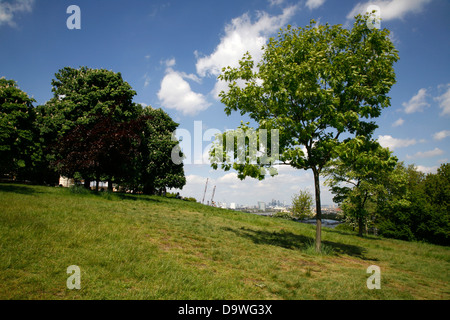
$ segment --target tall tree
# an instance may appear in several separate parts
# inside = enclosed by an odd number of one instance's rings
[[[142,112],[144,116],[151,118],[148,122],[147,120],[143,128],[143,133],[142,142],[139,151],[139,160],[140,164],[138,166],[139,184],[143,186],[144,193],[148,194],[161,193],[168,188],[173,188],[182,189],[186,183],[186,179],[184,173],[183,163],[176,163],[171,159],[172,151],[177,147],[179,142],[173,139],[173,134],[178,126],[167,113],[160,109],[154,109],[148,105]]]
[[[8,174],[14,177],[28,178],[34,166],[38,156],[39,146],[37,142],[37,132],[34,124],[35,116],[35,111],[32,103],[36,101],[18,88],[17,83],[13,80],[7,80],[4,78],[0,78],[0,174]]]
[[[108,119],[111,126],[119,123],[137,119],[142,109],[140,105],[133,103],[132,99],[136,93],[128,83],[124,81],[120,73],[102,69],[93,69],[86,67],[81,67],[77,69],[66,67],[55,74],[55,79],[52,80],[52,89],[54,96],[44,105],[37,108],[39,126],[41,138],[41,143],[47,147],[46,157],[48,163],[57,163],[64,158],[55,151],[60,151],[61,143],[57,147],[58,142],[68,133],[77,128],[91,129],[99,119]],[[85,177],[86,186],[89,185],[89,181],[93,176]]]
[[[334,157],[336,149],[344,135],[364,136],[369,137],[377,126],[370,119],[379,116],[382,109],[390,105],[389,91],[395,82],[395,75],[393,65],[398,59],[398,54],[389,38],[389,30],[369,29],[366,24],[367,17],[357,16],[353,26],[349,31],[340,25],[319,25],[314,21],[304,28],[295,29],[290,26],[280,31],[277,38],[271,38],[265,47],[262,59],[256,66],[250,55],[246,53],[237,68],[226,67],[218,78],[228,82],[228,91],[222,91],[220,95],[227,116],[234,111],[246,114],[257,123],[258,129],[279,130],[279,149],[281,162],[299,169],[312,169],[314,177],[317,227],[316,232],[316,250],[320,251],[321,239],[321,223],[320,174],[327,162]],[[239,172],[241,177],[251,176],[260,178],[264,176],[263,167],[274,166],[275,162],[269,163],[247,161],[243,164],[231,165]],[[230,169],[230,164],[226,158],[221,168]],[[212,152],[212,161],[216,161],[214,157],[215,152]],[[218,162],[214,162],[212,167],[217,167]]]

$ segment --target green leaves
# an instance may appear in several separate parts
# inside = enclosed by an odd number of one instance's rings
[[[146,122],[144,127],[141,145],[139,149],[139,158],[136,165],[137,184],[142,185],[144,193],[151,194],[166,188],[177,188],[181,189],[186,183],[186,179],[184,173],[183,163],[177,164],[173,162],[171,156],[174,149],[180,151],[177,140],[172,138],[172,136],[179,124],[174,122],[170,116],[161,109],[154,109],[148,106],[142,110],[142,115],[150,117]],[[181,153],[180,158],[184,157]]]
[[[132,102],[133,97],[136,93],[129,84],[123,80],[120,73],[115,73],[111,71],[103,69],[94,69],[83,67],[76,69],[65,67],[58,72],[52,82],[52,89],[54,96],[51,100],[46,103],[45,107],[41,107],[40,111],[43,116],[42,121],[42,126],[49,128],[55,127],[60,128],[58,135],[60,136],[77,125],[83,125],[88,124],[97,116],[107,116],[112,115],[115,121],[127,121],[136,118],[140,107]]]
[[[358,222],[360,235],[363,235],[364,227],[368,221],[372,221],[369,217],[370,214],[374,214],[373,210],[368,210],[368,207],[372,206],[377,196],[384,192],[383,181],[394,169],[397,163],[397,158],[391,155],[389,150],[381,147],[378,143],[363,136],[358,136],[352,139],[348,139],[336,148],[337,159],[329,162],[323,172],[323,175],[327,177],[327,183],[331,188],[332,192],[335,196],[333,200],[342,204],[342,208],[349,221],[355,220]]]
[[[270,39],[264,49],[263,58],[256,68],[249,53],[246,53],[237,68],[226,67],[218,78],[228,82],[229,90],[220,94],[221,100],[228,115],[235,111],[248,115],[263,128],[269,124],[275,128],[280,128],[280,153],[285,161],[296,167],[307,169],[313,166],[323,167],[333,153],[333,148],[339,145],[337,138],[341,133],[347,132],[351,134],[370,136],[376,127],[375,123],[361,120],[379,116],[381,109],[389,105],[387,94],[395,81],[393,65],[398,59],[398,54],[388,37],[388,31],[367,28],[363,17],[358,16],[352,29],[348,30],[339,25],[331,26],[327,24],[316,26],[313,20],[308,27],[295,29],[290,26],[279,32],[278,37]],[[302,145],[306,147],[307,153],[302,161],[294,150]]]
[[[35,111],[32,103],[36,101],[31,98],[24,92],[18,88],[15,81],[0,78],[0,174],[9,174],[15,176],[26,173],[24,169],[30,170],[34,163],[34,159],[33,155],[38,149],[36,142],[37,133],[34,124],[35,116]]]

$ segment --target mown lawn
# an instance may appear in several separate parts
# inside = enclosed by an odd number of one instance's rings
[[[324,228],[322,235],[327,254],[317,255],[311,247],[316,227],[290,221],[209,207],[196,203],[162,197],[99,193],[75,194],[68,189],[35,186],[0,184],[0,299],[261,299],[450,299],[450,249],[446,247],[371,237],[361,238],[353,233]],[[366,271],[371,264],[381,268],[381,290],[368,290],[366,283],[370,275]],[[69,276],[66,269],[72,265],[80,266],[81,274],[81,289],[68,289],[66,283]]]

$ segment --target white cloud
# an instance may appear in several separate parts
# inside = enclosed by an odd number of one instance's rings
[[[449,136],[450,136],[450,130],[443,130],[439,132],[438,132],[433,135],[433,138],[436,140],[441,140]]]
[[[416,170],[426,174],[431,173],[436,173],[439,166],[435,166],[429,167],[418,165],[417,167],[416,165]]]
[[[442,155],[444,152],[444,151],[438,148],[436,148],[434,149],[429,151],[423,152],[418,152],[412,156],[408,155],[405,157],[408,159],[425,158],[434,157],[438,155]]]
[[[397,127],[403,125],[404,121],[402,118],[400,118],[392,124],[393,127]]]
[[[269,2],[271,6],[278,6],[284,3],[284,0],[268,0],[268,2]]]
[[[421,112],[426,108],[430,107],[430,104],[426,102],[427,95],[428,97],[427,91],[425,88],[421,88],[416,95],[413,96],[408,102],[404,102],[402,105],[404,106],[404,112],[408,114],[410,114],[416,112]]]
[[[247,13],[232,20],[225,28],[225,33],[220,42],[211,55],[200,57],[196,51],[197,60],[196,67],[197,72],[200,77],[210,76],[217,77],[221,72],[223,68],[228,66],[237,67],[244,54],[248,51],[256,63],[261,60],[263,52],[262,47],[267,41],[269,36],[275,33],[288,22],[297,10],[297,6],[291,6],[283,10],[282,14],[275,16],[271,16],[264,12],[258,12],[256,21],[252,21],[250,17]],[[213,91],[214,97],[217,98],[217,94],[222,90],[226,89],[226,83],[218,81]]]
[[[14,21],[14,16],[19,13],[31,12],[34,4],[34,0],[17,0],[13,1],[8,2],[4,1],[0,1],[0,26],[6,24],[12,27],[16,27],[16,23]]]
[[[315,9],[321,6],[326,1],[324,0],[309,0],[306,2],[306,6],[310,9]]]
[[[181,112],[185,115],[194,115],[201,111],[206,110],[211,105],[202,94],[194,92],[191,88],[190,84],[184,78],[197,80],[199,79],[192,75],[187,75],[184,73],[175,71],[169,67],[161,83],[161,87],[157,95],[163,107],[170,109],[174,109]]]
[[[166,59],[168,60],[161,61],[161,63],[166,65],[166,67],[170,68],[176,65],[176,61],[175,58],[170,58],[172,59]]]
[[[407,14],[412,13],[416,14],[421,12],[426,4],[430,3],[432,0],[379,0],[377,1],[370,1],[362,3],[358,3],[351,11],[347,16],[347,19],[352,19],[358,14],[364,14],[370,5],[377,5],[380,9],[381,17],[382,21],[387,21],[397,19],[403,19]]]
[[[388,135],[379,135],[378,137],[378,141],[382,147],[387,148],[389,148],[391,151],[397,148],[407,147],[408,146],[416,144],[418,142],[414,139],[401,139],[393,138],[392,136]]]
[[[151,78],[150,77],[147,72],[143,77],[144,81],[144,87],[147,87],[150,83]]]
[[[447,89],[446,92],[440,96],[436,97],[435,100],[439,102],[439,106],[442,110],[441,116],[442,115],[450,115],[450,84],[448,84],[446,85]],[[443,87],[443,85],[442,85],[438,87]]]

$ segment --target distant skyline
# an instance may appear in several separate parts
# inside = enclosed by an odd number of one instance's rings
[[[248,50],[256,60],[262,56],[261,47],[282,28],[289,24],[294,27],[305,26],[314,18],[318,24],[340,24],[351,28],[354,15],[364,12],[369,5],[378,5],[381,11],[381,27],[391,30],[391,38],[399,52],[400,60],[395,66],[397,81],[390,92],[391,104],[376,121],[379,126],[374,135],[383,146],[390,148],[399,159],[407,164],[415,164],[422,173],[435,172],[441,163],[448,162],[450,157],[450,108],[449,25],[450,4],[449,0],[408,0],[350,1],[316,0],[300,1],[279,0],[225,1],[157,1],[131,0],[127,1],[85,0],[0,0],[0,76],[17,81],[19,87],[37,100],[35,105],[43,104],[52,97],[51,82],[58,70],[66,66],[102,68],[119,72],[137,93],[134,102],[165,110],[183,128],[191,133],[193,144],[195,123],[201,123],[200,135],[204,140],[194,156],[202,157],[211,141],[207,131],[232,129],[248,119],[236,113],[227,118],[217,95],[225,84],[217,79],[223,66],[235,66],[244,53]],[[273,198],[290,203],[293,195],[302,188],[314,193],[312,172],[282,166],[278,176],[261,181],[250,179],[240,181],[234,171],[212,170],[209,164],[185,164],[187,183],[180,194],[202,200],[206,179],[210,178],[206,199],[211,199],[212,186],[216,185],[215,200],[228,203],[253,204]],[[71,15],[66,12],[70,4],[80,7],[80,29],[67,29],[67,20]],[[326,187],[322,186],[322,204],[332,205],[332,196]]]

